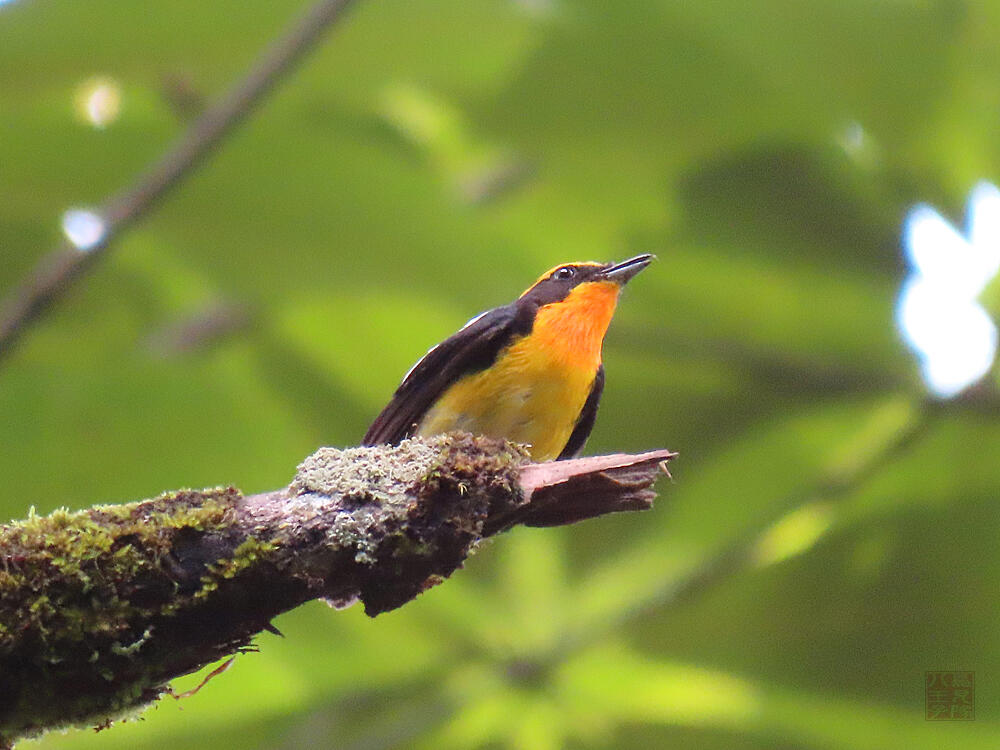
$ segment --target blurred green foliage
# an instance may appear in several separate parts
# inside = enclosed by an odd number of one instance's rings
[[[37,748],[556,747],[815,748],[995,748],[1000,740],[999,548],[1000,422],[991,383],[976,398],[931,405],[893,323],[893,303],[905,270],[898,236],[907,207],[926,200],[957,221],[971,184],[1000,173],[1000,3],[945,0],[690,2],[642,0],[360,0],[355,12],[200,172],[133,229],[0,368],[0,512],[4,517],[155,495],[163,489],[231,483],[252,492],[286,484],[296,463],[319,444],[353,445],[414,359],[476,312],[509,301],[551,264],[656,251],[661,260],[630,287],[606,343],[608,386],[589,452],[669,447],[681,452],[656,510],[550,530],[516,530],[483,549],[463,571],[405,608],[370,621],[356,608],[339,614],[317,603],[279,618],[285,640],[269,636],[193,699],[163,702],[133,724],[46,737]],[[303,3],[16,0],[0,8],[0,292],[7,292],[59,238],[59,217],[67,207],[93,205],[126,184],[190,123],[191,109],[234,81]],[[976,722],[924,721],[924,671],[974,669],[979,679]],[[102,129],[88,124],[75,101],[93,75],[120,86],[121,114]],[[182,324],[222,305],[240,310],[231,329],[200,341]]]

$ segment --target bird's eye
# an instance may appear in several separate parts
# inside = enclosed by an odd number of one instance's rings
[[[559,280],[567,280],[573,278],[576,274],[576,269],[571,266],[565,266],[556,270],[553,274],[553,278]]]

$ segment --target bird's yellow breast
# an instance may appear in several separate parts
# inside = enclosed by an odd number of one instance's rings
[[[462,430],[528,444],[533,461],[545,461],[557,458],[567,444],[590,392],[601,361],[602,343],[617,302],[619,287],[611,282],[590,282],[577,286],[565,300],[544,306],[538,310],[531,333],[512,342],[488,369],[462,377],[446,390],[428,411],[418,426],[417,435],[431,435],[454,430]]]

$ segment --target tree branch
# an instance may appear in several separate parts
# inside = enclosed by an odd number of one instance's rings
[[[316,43],[327,29],[340,18],[352,0],[320,0],[288,32],[265,51],[243,80],[192,124],[188,130],[155,164],[130,187],[105,202],[98,213],[103,229],[97,242],[82,249],[67,241],[41,259],[15,292],[0,308],[0,361],[10,353],[29,325],[46,312],[55,301],[65,294],[75,280],[93,265],[122,231],[142,216],[165,194],[193,171],[252,110],[275,85]]]
[[[646,509],[652,506],[652,484],[673,454],[667,451],[597,457],[547,464],[529,464],[522,448],[506,442],[457,433],[374,448],[320,449],[300,465],[292,483],[285,489],[245,497],[233,488],[168,493],[152,500],[118,506],[99,506],[76,513],[62,511],[0,527],[0,747],[52,728],[74,724],[103,724],[155,701],[173,679],[227,655],[253,649],[252,640],[276,615],[317,597],[341,607],[360,600],[371,617],[400,606],[456,571],[481,540],[517,525],[558,525],[617,511]]]

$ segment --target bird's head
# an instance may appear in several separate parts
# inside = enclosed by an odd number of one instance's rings
[[[650,264],[656,257],[651,254],[643,254],[618,263],[607,263],[585,262],[565,264],[550,269],[522,294],[518,301],[532,302],[539,307],[563,301],[570,297],[599,292],[616,299],[619,291],[627,282]]]

